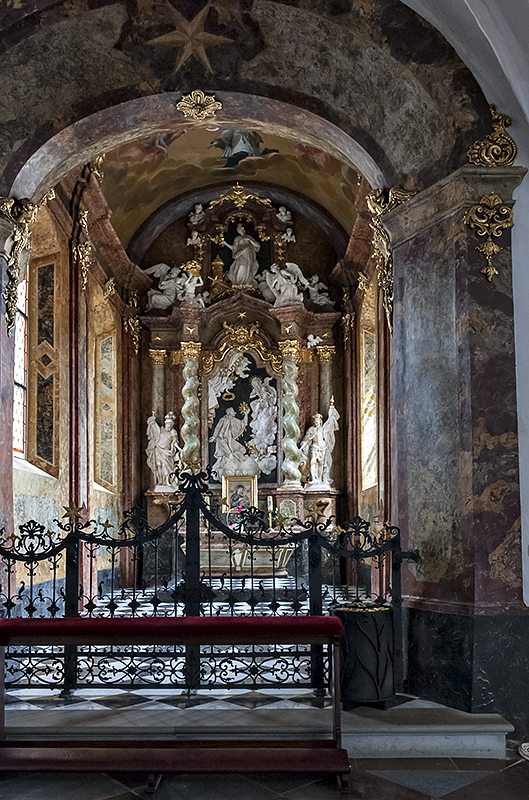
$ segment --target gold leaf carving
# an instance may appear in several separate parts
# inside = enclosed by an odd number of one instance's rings
[[[465,214],[465,223],[480,236],[487,236],[486,241],[475,248],[484,255],[487,264],[481,271],[490,281],[494,275],[499,273],[492,264],[492,258],[503,250],[493,241],[491,237],[500,237],[506,228],[512,228],[514,224],[513,213],[511,208],[503,203],[500,197],[492,192],[481,197],[480,203],[470,207]]]
[[[195,90],[188,94],[183,96],[181,100],[176,104],[176,108],[184,113],[184,117],[190,117],[194,119],[202,120],[208,117],[215,117],[217,110],[222,109],[222,102],[216,101],[214,95],[205,95],[203,91],[199,90]]]
[[[242,325],[236,327],[224,322],[223,324],[226,334],[218,350],[208,353],[203,353],[202,364],[203,372],[207,374],[213,369],[215,363],[222,360],[225,354],[228,350],[233,349],[243,352],[253,349],[258,353],[262,360],[270,363],[275,372],[281,373],[283,359],[281,354],[268,349],[266,347],[259,335],[259,324],[255,323],[248,327]]]
[[[135,355],[138,355],[139,351],[140,343],[140,322],[138,317],[124,317],[123,320],[123,325],[126,331],[129,332],[132,337]]]
[[[490,104],[493,131],[483,140],[479,140],[470,147],[467,154],[470,162],[479,166],[509,166],[513,164],[517,156],[518,150],[515,142],[505,129],[512,124],[512,120],[509,116],[498,113],[495,104]]]
[[[210,208],[220,205],[226,202],[233,202],[238,209],[242,209],[247,204],[248,200],[252,200],[262,205],[271,207],[271,200],[268,198],[262,198],[258,195],[247,191],[238,183],[235,183],[227,192],[221,194],[217,199],[210,202]]]
[[[31,228],[35,221],[39,208],[49,198],[45,196],[40,205],[34,204],[28,199],[17,200],[13,198],[0,197],[0,215],[9,221],[13,225],[12,247],[8,257],[8,281],[3,294],[6,306],[6,320],[8,336],[14,329],[17,304],[18,287],[20,276],[21,257],[24,251],[31,251]]]

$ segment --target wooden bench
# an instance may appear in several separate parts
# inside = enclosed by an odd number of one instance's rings
[[[0,771],[39,771],[185,773],[319,772],[336,774],[341,792],[349,797],[348,777],[350,769],[347,753],[341,746],[339,655],[339,640],[343,625],[337,617],[304,616],[300,617],[214,617],[143,618],[5,619],[0,621],[0,668],[5,688],[4,652],[6,646],[29,645],[114,645],[138,644],[219,645],[300,644],[327,645],[332,656],[329,661],[332,676],[333,714],[332,739],[274,741],[252,740],[228,740],[82,741],[27,740],[14,742],[5,739],[4,690],[1,694]]]

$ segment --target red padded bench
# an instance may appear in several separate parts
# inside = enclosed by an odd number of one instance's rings
[[[336,774],[342,792],[349,796],[348,777],[350,769],[347,753],[341,745],[339,662],[339,640],[343,625],[337,617],[306,616],[302,617],[214,617],[143,618],[7,619],[0,621],[0,667],[5,687],[4,652],[6,646],[35,645],[176,644],[181,645],[252,644],[298,644],[327,645],[332,652],[333,722],[332,739],[273,741],[251,740],[233,741],[202,740],[132,741],[70,741],[65,745],[63,741],[41,740],[11,742],[5,739],[4,690],[1,695],[0,771],[66,771],[188,773],[317,772]]]

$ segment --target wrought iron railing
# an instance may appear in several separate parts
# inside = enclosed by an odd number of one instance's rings
[[[4,616],[111,616],[290,615],[327,613],[334,606],[368,607],[382,604],[391,607],[394,619],[394,653],[396,686],[402,679],[400,570],[403,557],[416,557],[401,550],[399,528],[389,527],[370,533],[370,524],[358,517],[336,528],[330,519],[280,520],[270,529],[267,515],[255,508],[241,510],[228,526],[209,508],[208,473],[194,475],[182,473],[167,522],[152,530],[143,510],[135,508],[126,513],[119,529],[97,521],[82,522],[73,515],[68,522],[56,520],[53,531],[33,521],[21,525],[16,536],[0,531],[0,556],[3,566],[0,601]],[[180,647],[163,645],[118,647],[54,647],[12,648],[7,654],[7,677],[10,687],[48,686],[68,692],[79,686],[178,686],[186,690],[216,686],[245,687],[284,686],[311,687],[320,699],[325,690],[326,672],[322,647]],[[135,576],[130,587],[120,586],[120,565],[126,552]]]

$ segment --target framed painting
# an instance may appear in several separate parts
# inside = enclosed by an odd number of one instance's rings
[[[225,508],[229,511],[257,506],[257,476],[238,476],[222,476],[222,498],[225,504]]]

